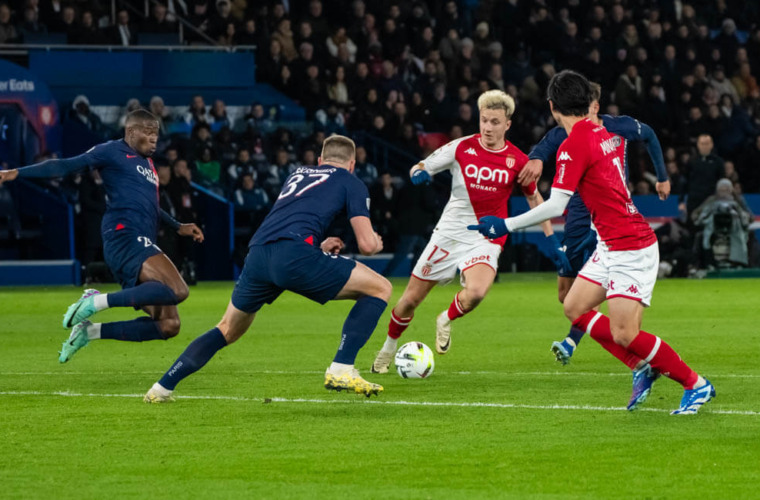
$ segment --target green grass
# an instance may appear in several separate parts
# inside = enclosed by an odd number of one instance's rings
[[[716,384],[718,396],[696,417],[672,417],[666,412],[678,406],[682,390],[675,382],[659,380],[643,412],[621,412],[630,394],[630,374],[591,339],[585,339],[570,366],[560,367],[548,352],[551,341],[560,339],[569,327],[556,300],[555,277],[547,275],[503,275],[479,310],[454,323],[452,350],[446,357],[437,356],[435,374],[428,380],[405,380],[395,375],[370,375],[367,368],[384,339],[388,311],[357,361],[368,379],[386,386],[379,399],[329,393],[322,388],[323,374],[337,347],[341,324],[352,303],[315,304],[289,293],[261,312],[249,333],[178,387],[176,404],[144,405],[140,398],[192,339],[211,328],[223,313],[232,287],[231,283],[205,283],[195,287],[181,308],[183,331],[176,339],[139,344],[94,341],[65,365],[57,364],[57,350],[67,334],[60,326],[61,315],[80,292],[72,287],[0,289],[0,486],[0,498],[464,498],[760,498],[756,485],[760,477],[760,370],[756,363],[760,339],[757,319],[759,280],[661,281],[656,288],[653,307],[645,313],[644,329],[661,335],[677,349],[684,359]],[[435,288],[403,338],[433,344],[435,315],[448,306],[456,287]],[[134,317],[130,310],[110,310],[98,315],[99,322]],[[394,281],[394,300],[399,296],[406,281]],[[423,402],[448,403],[423,407]]]

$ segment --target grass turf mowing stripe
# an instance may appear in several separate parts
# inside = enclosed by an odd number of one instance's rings
[[[221,396],[200,395],[196,396],[176,396],[177,400],[183,399],[192,400],[213,400],[270,403],[331,404],[367,404],[432,407],[492,408],[511,409],[560,410],[595,411],[627,411],[625,407],[611,407],[580,405],[533,405],[514,403],[454,402],[404,401],[359,400],[339,400],[296,398],[251,398],[239,396]],[[126,393],[122,394],[106,393],[78,393],[67,391],[54,391],[50,392],[38,391],[0,391],[0,396],[34,396],[116,398],[142,398],[143,394]],[[707,409],[706,413],[725,415],[737,415],[760,416],[760,411]],[[670,413],[668,409],[641,408],[635,411]]]

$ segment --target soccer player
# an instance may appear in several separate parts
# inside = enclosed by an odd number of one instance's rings
[[[652,128],[629,116],[598,115],[601,86],[592,82],[592,101],[589,113],[590,119],[598,125],[603,125],[611,134],[615,135],[622,153],[626,178],[628,179],[627,151],[628,141],[639,141],[645,144],[657,175],[656,189],[661,200],[666,200],[670,193],[670,185],[660,144]],[[580,269],[597,246],[596,232],[592,229],[590,213],[576,191],[570,199],[566,209],[563,245],[570,264],[569,268],[560,269],[558,273],[558,298],[562,304]],[[530,179],[540,176],[542,166],[568,136],[563,127],[557,126],[548,132],[529,154],[530,160],[520,175],[518,180],[523,177]],[[570,332],[562,342],[553,342],[551,349],[557,360],[563,364],[567,364],[584,334],[581,330],[571,326]]]
[[[67,362],[77,351],[95,339],[109,339],[137,342],[175,337],[179,332],[180,320],[176,305],[188,298],[188,287],[171,261],[155,244],[159,220],[163,221],[183,236],[191,236],[196,242],[203,242],[203,232],[194,224],[182,224],[159,208],[158,177],[150,156],[155,152],[159,126],[156,117],[148,111],[140,109],[128,113],[125,124],[125,138],[96,145],[84,154],[72,158],[49,160],[23,168],[0,171],[0,183],[18,178],[41,178],[58,177],[90,169],[98,169],[103,180],[107,198],[107,208],[101,224],[105,261],[122,287],[122,291],[104,294],[92,289],[86,290],[82,297],[68,308],[63,320],[63,328],[72,328],[69,338],[63,342],[59,359],[61,363]],[[104,323],[92,323],[87,319],[97,312],[112,307],[132,307],[146,311],[150,316],[127,321]]]
[[[251,239],[243,270],[234,288],[227,310],[218,325],[194,340],[164,375],[145,395],[144,402],[159,403],[173,400],[172,393],[179,382],[201,368],[222,348],[236,341],[247,331],[260,308],[266,303],[271,303],[286,289],[323,304],[331,300],[352,299],[356,301],[344,323],[341,341],[336,356],[326,372],[324,385],[327,390],[347,390],[370,397],[383,391],[383,386],[365,381],[354,367],[356,355],[368,340],[385,308],[392,291],[390,282],[361,263],[338,255],[344,243],[338,238],[330,237],[319,243],[334,216],[342,210],[346,211],[362,254],[371,256],[383,249],[382,239],[372,228],[370,221],[369,196],[366,186],[352,174],[355,163],[355,144],[346,137],[335,135],[325,139],[317,167],[298,167],[287,179],[273,208]]]
[[[398,339],[413,319],[414,312],[436,284],[448,284],[455,276],[458,268],[461,273],[462,290],[457,293],[448,309],[437,316],[435,348],[439,354],[447,354],[451,343],[451,322],[475,309],[484,298],[496,277],[498,260],[507,237],[488,240],[466,230],[462,223],[466,221],[476,222],[480,216],[491,213],[507,216],[507,204],[518,174],[528,160],[527,156],[505,138],[515,107],[514,100],[502,91],[493,90],[483,93],[478,99],[480,133],[455,140],[441,147],[410,170],[411,182],[418,184],[430,182],[432,175],[448,169],[452,174],[451,196],[428,244],[416,264],[404,293],[392,311],[386,339],[373,364],[372,371],[376,373],[386,373],[396,350]],[[543,225],[544,232],[550,242],[556,266],[569,265],[548,222]],[[530,206],[535,208],[542,200],[534,182],[521,186]]]
[[[580,280],[574,282],[564,301],[565,314],[575,327],[588,333],[607,350],[630,368],[634,368],[642,359],[652,366],[634,383],[633,392],[627,408],[632,411],[645,401],[656,378],[662,373],[681,384],[685,391],[679,407],[671,414],[694,414],[716,394],[713,385],[689,367],[669,345],[659,337],[640,330],[643,309],[649,305],[657,276],[659,257],[656,236],[632,202],[626,186],[623,159],[615,136],[588,117],[591,100],[591,86],[587,79],[576,72],[565,70],[552,77],[547,91],[550,107],[555,118],[569,135],[557,152],[557,169],[549,200],[524,214],[506,219],[494,216],[481,217],[479,224],[468,227],[492,238],[502,237],[513,231],[536,224],[562,214],[572,194],[577,190],[589,210],[600,239],[595,252],[579,273]],[[606,300],[610,316],[592,310]]]

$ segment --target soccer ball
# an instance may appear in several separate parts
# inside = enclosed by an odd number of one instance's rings
[[[395,356],[395,366],[400,376],[404,378],[428,378],[433,372],[435,363],[432,351],[428,346],[420,342],[415,341],[404,344],[397,352]]]

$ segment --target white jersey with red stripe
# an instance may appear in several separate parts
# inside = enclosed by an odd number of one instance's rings
[[[634,205],[627,188],[624,167],[625,143],[621,137],[610,133],[602,126],[594,124],[591,120],[585,119],[576,123],[568,137],[557,150],[557,169],[552,187],[572,194],[577,190],[591,215],[591,219],[602,241],[610,251],[625,251],[645,248],[656,242],[655,234]]]
[[[508,216],[508,201],[519,173],[528,161],[528,157],[509,141],[505,141],[504,147],[498,150],[492,150],[485,147],[480,140],[480,133],[455,140],[443,146],[434,152],[423,161],[419,165],[432,175],[448,169],[452,175],[451,196],[435,229],[436,232],[456,241],[473,244],[482,242],[485,237],[474,231],[467,230],[468,225],[477,223],[479,218],[489,214],[504,218]],[[531,195],[536,192],[536,184],[532,183],[522,187],[524,194]],[[492,241],[503,247],[507,236]]]

